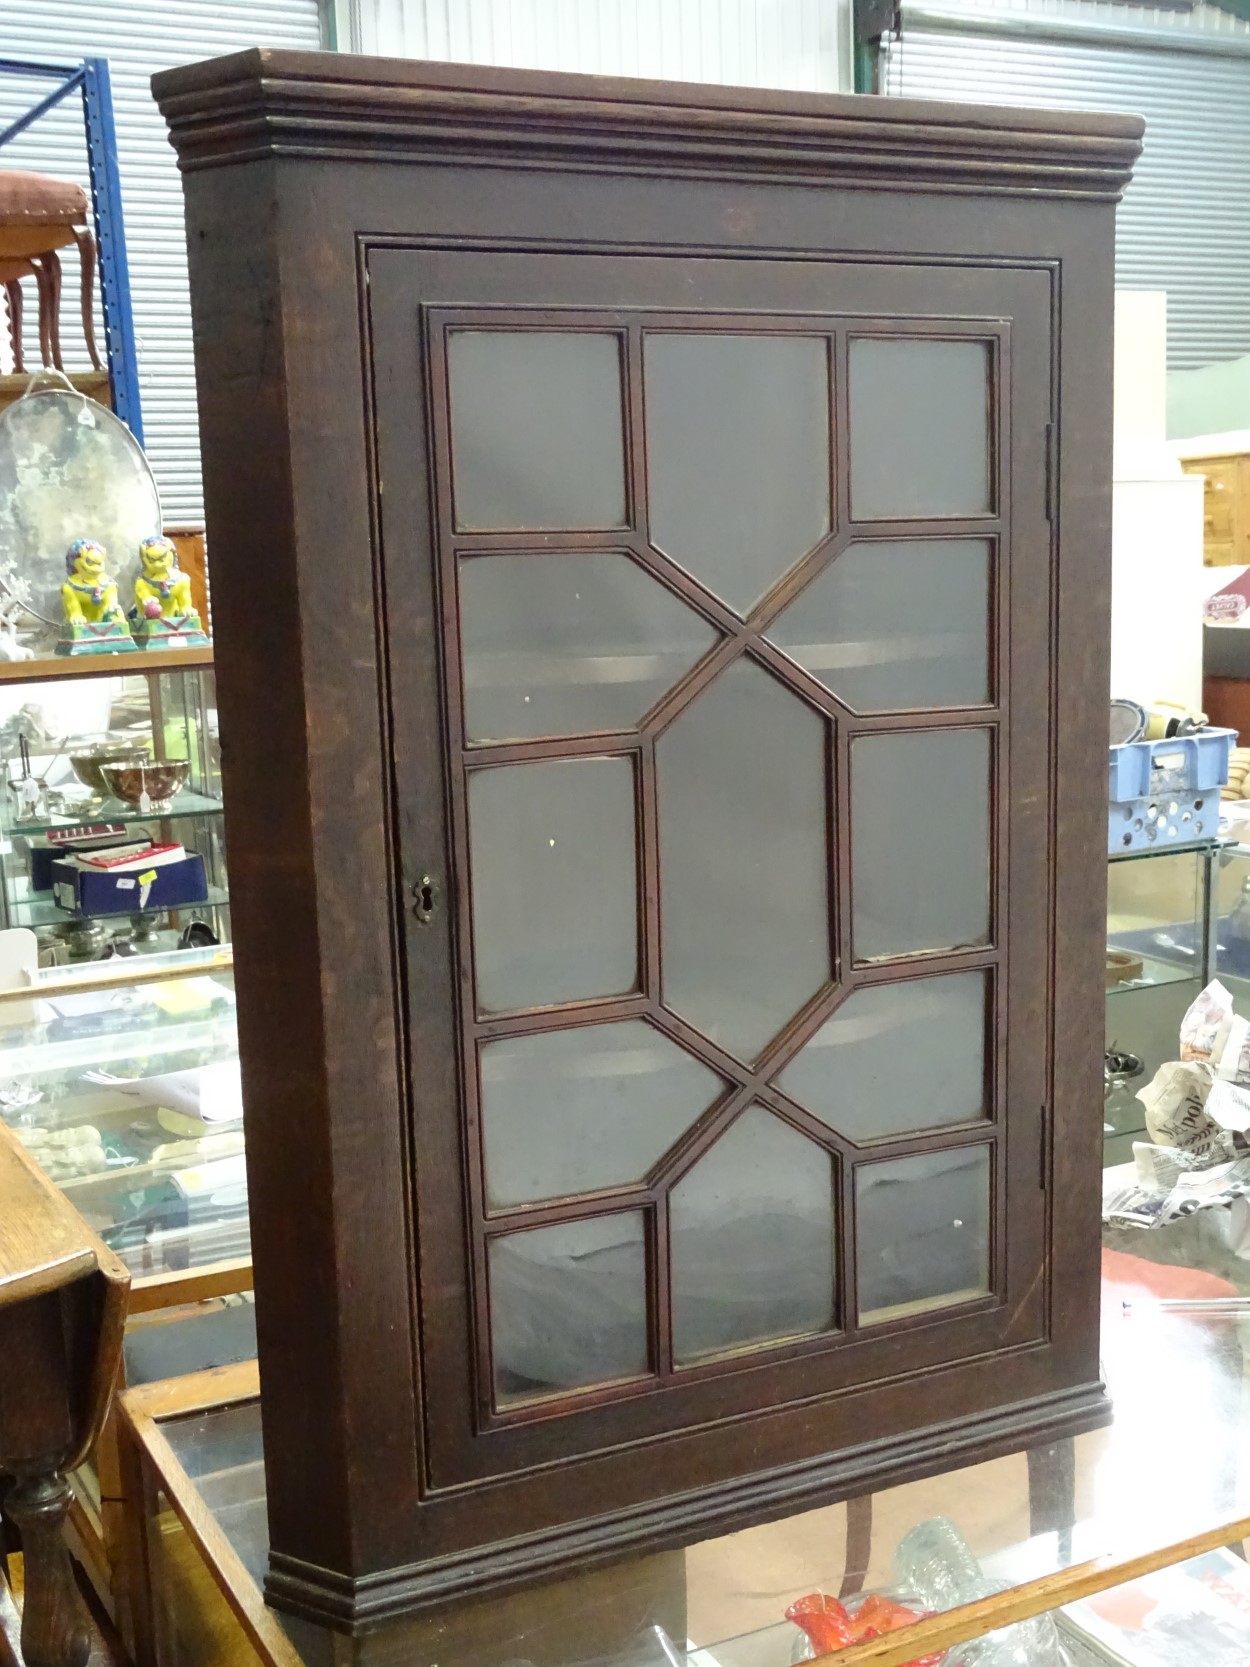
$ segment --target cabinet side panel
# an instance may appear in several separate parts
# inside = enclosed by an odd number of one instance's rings
[[[1054,619],[1057,673],[1051,717],[1055,775],[1056,884],[1054,950],[1054,1071],[1050,1152],[1052,1214],[1051,1336],[1063,1357],[1096,1360],[1099,1305],[1099,1234],[1102,1131],[1103,963],[1106,926],[1106,852],[1107,734],[1103,718],[1109,698],[1112,403],[1111,351],[1114,283],[1113,210],[1091,205],[1071,205],[1066,211],[1069,229],[1056,279],[1056,469],[1053,513],[1059,554]]]
[[[286,260],[280,245],[282,163],[262,162],[185,177],[235,940],[269,1504],[272,1540],[319,1567],[356,1571],[378,1563],[377,1546],[397,1538],[392,1501],[410,1514],[415,1496],[403,1177],[390,954],[393,914],[379,707],[353,241],[346,227]],[[301,269],[349,314],[342,330],[327,294],[301,294]]]

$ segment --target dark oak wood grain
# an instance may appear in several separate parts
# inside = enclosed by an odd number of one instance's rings
[[[185,174],[236,933],[274,1602],[349,1628],[462,1594],[717,1531],[1086,1427],[1105,1413],[1097,1361],[1098,1087],[1109,494],[1112,211],[1140,142],[1136,119],[786,94],[252,52],[155,78]],[[828,739],[832,974],[752,1062],[735,1059],[665,1005],[656,742],[736,662],[754,663],[819,715]],[[888,1156],[983,1146],[991,1172],[988,1291],[960,1306],[864,1326],[855,1311],[855,1169],[871,1152],[831,1130],[778,1088],[776,1073],[855,989],[962,968],[985,968],[991,991],[985,1120],[890,1139]],[[641,385],[647,329],[821,335],[831,373],[832,530],[744,616],[662,554],[650,522]],[[467,812],[474,771],[548,758],[630,759],[637,799],[639,981],[622,996],[478,1012]],[[464,733],[457,562],[532,551],[619,551],[714,627],[720,641],[629,733],[482,743]],[[448,331],[499,327],[612,330],[622,343],[627,524],[607,532],[463,532],[455,528],[446,363]],[[752,1101],[827,1150],[837,1198],[838,1329],[682,1366],[671,1351],[669,1189]],[[489,1039],[639,1017],[721,1073],[725,1093],[641,1180],[583,1196],[496,1207],[485,1200],[477,1048]],[[776,615],[854,541],[984,536],[993,548],[988,703],[955,710],[857,714],[768,639]],[[873,964],[850,943],[852,760],[856,738],[936,729],[990,734],[992,929],[985,945]],[[624,1209],[642,1213],[648,1249],[648,1371],[617,1383],[512,1403],[493,1391],[488,1247],[499,1232]],[[992,507],[983,514],[855,522],[848,490],[847,351],[862,334],[985,342],[992,387]]]

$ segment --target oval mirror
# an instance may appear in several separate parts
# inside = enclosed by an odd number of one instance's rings
[[[0,589],[55,633],[62,620],[60,589],[66,575],[65,552],[73,541],[84,538],[103,545],[109,556],[109,573],[117,584],[123,610],[133,603],[140,542],[162,531],[159,495],[147,458],[129,430],[110,410],[75,390],[65,378],[66,387],[32,387],[0,414]],[[39,635],[49,649],[53,638],[42,630]]]

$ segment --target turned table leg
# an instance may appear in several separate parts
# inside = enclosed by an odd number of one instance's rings
[[[26,1667],[84,1667],[90,1650],[90,1632],[63,1531],[72,1493],[67,1482],[55,1474],[19,1479],[6,1500],[6,1511],[21,1533],[24,1564],[24,1592],[21,1645]]]
[[[83,1667],[89,1651],[90,1634],[62,1530],[72,1494],[60,1471],[74,1447],[70,1358],[61,1295],[53,1291],[0,1310],[0,1469],[15,1479],[5,1499],[5,1515],[21,1533],[24,1571],[22,1646],[26,1667]]]

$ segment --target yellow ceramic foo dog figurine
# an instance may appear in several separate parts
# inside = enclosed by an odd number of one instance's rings
[[[135,606],[129,611],[134,637],[140,647],[167,646],[201,646],[208,641],[193,603],[190,579],[180,571],[176,546],[166,537],[153,537],[143,541],[139,549],[141,572],[135,583]]]
[[[106,570],[108,554],[100,544],[87,540],[77,540],[69,546],[65,556],[67,577],[60,590],[65,621],[56,651],[61,656],[133,651],[135,647],[118,600],[117,586]]]

